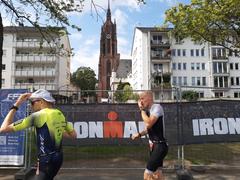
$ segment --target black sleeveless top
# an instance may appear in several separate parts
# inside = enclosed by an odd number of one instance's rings
[[[164,142],[166,141],[165,134],[165,130],[164,115],[163,110],[161,106],[162,105],[157,104],[153,104],[149,112],[148,110],[146,113],[150,118],[150,115],[154,115],[154,116],[158,117],[158,118],[154,125],[149,129],[148,130],[149,139],[154,142],[154,141],[161,142],[163,141]]]

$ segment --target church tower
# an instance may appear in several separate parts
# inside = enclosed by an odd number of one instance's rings
[[[103,24],[101,28],[100,49],[100,54],[98,72],[98,91],[99,89],[98,96],[98,102],[100,102],[101,98],[108,98],[108,91],[111,90],[110,78],[111,78],[113,72],[116,72],[119,64],[120,54],[118,54],[117,49],[117,39],[116,26],[116,22],[112,23],[111,17],[110,4],[108,0],[108,7],[107,11],[106,20],[104,24]]]

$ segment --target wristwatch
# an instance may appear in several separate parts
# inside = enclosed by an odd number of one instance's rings
[[[19,108],[17,106],[13,105],[10,109],[10,110],[15,109],[17,111]]]

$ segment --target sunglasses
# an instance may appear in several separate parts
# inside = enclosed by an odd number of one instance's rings
[[[30,102],[32,106],[36,103],[34,102],[40,101],[40,99],[35,99],[37,100],[31,100]]]

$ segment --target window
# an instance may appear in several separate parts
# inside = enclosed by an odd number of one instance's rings
[[[196,56],[199,56],[199,49],[196,49]]]
[[[201,84],[201,82],[200,77],[197,77],[197,85],[200,86]]]
[[[6,64],[2,64],[2,70],[5,70],[6,68]]]
[[[223,73],[222,68],[222,63],[218,63],[218,71],[219,73]]]
[[[234,83],[234,77],[231,77],[231,84],[233,87]]]
[[[172,49],[171,54],[173,56],[177,55],[176,54],[176,49]]]
[[[205,70],[205,63],[202,63],[202,70]]]
[[[234,98],[240,98],[240,92],[234,92]]]
[[[195,77],[192,77],[192,86],[195,86]]]
[[[181,63],[178,63],[178,70],[181,70]]]
[[[176,70],[176,63],[173,63],[172,66],[173,70]]]
[[[173,85],[175,85],[177,84],[177,79],[174,75],[173,78],[173,83],[172,81]]]
[[[154,70],[158,72],[162,72],[163,66],[162,68],[162,64],[154,64],[153,66]]]
[[[223,92],[215,92],[215,96],[216,98],[223,97]]]
[[[160,100],[160,93],[155,91],[154,94],[155,100]]]
[[[182,56],[186,56],[186,49],[183,49],[182,52]]]
[[[194,50],[192,48],[191,50],[190,53],[191,51],[191,56],[194,56]]]
[[[199,70],[200,70],[200,63],[196,63],[196,69]]]
[[[187,83],[187,77],[185,75],[183,78],[183,85],[185,85],[186,87]]]
[[[5,83],[5,79],[2,79],[2,85],[6,84]]]
[[[199,92],[198,95],[199,98],[204,98],[204,93],[203,92]]]
[[[212,48],[212,55],[213,59],[225,59],[226,57],[226,50],[223,48]]]
[[[213,65],[213,73],[227,73],[227,63],[225,62],[214,62]]]
[[[162,42],[162,36],[160,35],[154,35],[153,34],[152,39],[153,44],[161,44]]]
[[[233,70],[233,63],[230,63],[230,70]]]
[[[238,70],[238,63],[235,63],[235,70]]]
[[[181,56],[181,49],[178,49],[177,52],[178,56]]]
[[[239,77],[236,77],[236,85],[239,85]]]
[[[206,86],[206,77],[202,77],[202,85],[205,86]]]
[[[178,85],[182,85],[182,77],[180,75],[178,78]]]
[[[151,47],[151,56],[154,57],[161,57],[159,58],[163,57],[163,50],[161,48],[157,47]]]
[[[3,49],[3,57],[6,57],[6,51],[7,50]]]
[[[183,70],[186,70],[187,68],[187,64],[185,63],[183,63]]]
[[[191,63],[191,70],[194,70],[194,63]]]
[[[205,56],[205,54],[204,49],[201,49],[201,56]]]
[[[214,77],[214,87],[220,88],[224,88],[223,87],[225,88],[228,87],[228,77],[222,76],[218,76]]]

